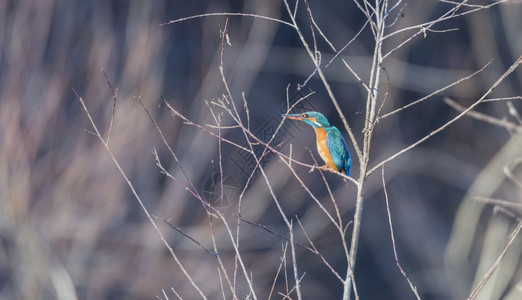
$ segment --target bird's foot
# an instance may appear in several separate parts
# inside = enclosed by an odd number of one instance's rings
[[[324,165],[319,168],[323,171],[327,171],[328,167],[327,165]]]
[[[326,171],[331,171],[329,172],[333,173],[335,172],[331,169],[329,169],[328,165],[324,165],[320,167],[321,170]]]

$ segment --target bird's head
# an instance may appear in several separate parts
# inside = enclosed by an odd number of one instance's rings
[[[295,120],[299,120],[303,121],[307,123],[315,128],[329,127],[330,125],[328,121],[324,115],[318,112],[312,111],[311,112],[307,112],[298,114],[290,114],[286,115],[286,118]],[[282,116],[285,117],[285,115]]]

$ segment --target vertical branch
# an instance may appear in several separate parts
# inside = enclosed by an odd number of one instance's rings
[[[250,292],[254,300],[258,299],[257,298],[253,288],[252,280],[249,278],[248,273],[244,264],[240,256],[238,245],[235,241],[231,230],[222,213],[218,213],[223,222],[229,235],[235,251],[237,256],[239,257],[238,261],[239,261],[246,280],[249,286]],[[228,21],[227,17],[222,33],[222,37],[220,62],[220,67],[219,67],[222,77],[225,82],[225,86],[229,95],[231,94],[224,78],[223,62],[223,58],[225,43],[225,39],[228,33],[227,31]],[[241,124],[241,120],[238,114],[238,118],[236,121]],[[252,147],[250,149],[255,157],[254,151]],[[221,142],[221,135],[219,132],[219,139]],[[231,97],[230,100],[233,104],[233,100]],[[223,189],[223,186],[220,187]],[[220,159],[221,162],[221,156]]]
[[[220,182],[220,193],[222,208],[222,212],[217,212],[223,221],[226,222],[223,215],[224,199],[223,174],[222,165],[222,155],[221,146],[222,142],[221,135],[221,126],[222,116],[220,113],[217,117],[211,109],[210,110],[213,117],[218,127],[218,152],[219,160]],[[239,259],[239,253],[235,254],[236,263],[234,271],[234,282],[233,285],[229,278],[222,260],[218,256],[218,262],[222,270],[226,280],[233,294],[233,299],[238,299],[235,289],[237,264],[237,260]],[[208,210],[207,212],[210,223],[212,240],[214,247],[215,252],[217,253],[217,245],[215,240],[215,236],[213,224],[213,216]],[[239,238],[236,242],[236,248],[239,249]],[[230,237],[233,242],[233,237],[230,231]],[[248,275],[247,278],[248,281]]]
[[[358,186],[355,211],[353,221],[353,226],[349,257],[344,288],[343,299],[348,300],[351,296],[352,278],[353,272],[355,268],[359,239],[364,200],[364,190],[370,152],[371,141],[373,133],[373,124],[375,117],[375,113],[377,105],[378,91],[380,80],[380,66],[382,58],[382,37],[384,33],[384,12],[387,1],[385,0],[381,5],[378,0],[375,7],[375,23],[377,27],[375,34],[375,45],[370,76],[369,90],[366,102],[366,107],[362,158],[360,161],[360,172],[358,180]]]

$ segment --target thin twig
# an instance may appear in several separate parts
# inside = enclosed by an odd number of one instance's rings
[[[390,83],[390,77],[386,69],[382,65],[381,67],[383,71],[386,76],[386,90],[384,94],[384,97],[377,111],[377,117],[372,126],[376,126],[375,125],[379,120],[379,116],[385,104],[388,99],[391,84]]]
[[[211,108],[209,107],[212,115],[215,121],[218,126],[218,151],[219,161],[220,183],[221,211],[222,212],[218,212],[221,219],[226,223],[223,215],[224,199],[223,173],[222,165],[222,161],[221,142],[222,144],[221,135],[221,127],[222,114],[216,116]],[[223,272],[226,280],[233,294],[234,299],[238,299],[235,288],[235,283],[236,276],[234,271],[234,283],[231,282],[225,267],[222,261],[218,259],[218,261]],[[212,214],[208,213],[210,224],[211,233],[211,237],[215,251],[217,252],[217,245],[215,237],[215,233],[212,218]],[[234,258],[239,259],[239,255],[237,253]],[[237,248],[239,245],[239,239],[236,242]],[[233,239],[231,232],[230,234],[230,238]],[[222,33],[226,35],[226,32]],[[213,178],[214,173],[211,177]]]
[[[515,208],[522,209],[522,203],[512,202],[514,201],[509,201],[501,199],[495,199],[491,198],[479,197],[478,196],[474,198],[474,200],[494,205],[498,205],[506,207],[511,207]]]
[[[494,206],[494,214],[501,213],[511,218],[520,222],[522,221],[522,220],[519,216],[515,214],[511,211],[501,206],[495,205],[497,206]]]
[[[318,51],[316,38],[315,35],[314,24],[311,10],[309,5],[308,0],[304,0],[305,5],[306,7],[307,15],[309,20],[310,30],[312,34],[312,38],[314,47],[314,52],[317,56]],[[317,65],[320,65],[320,62],[318,62]],[[318,57],[316,57],[316,60],[318,60]]]
[[[178,294],[174,288],[175,287],[171,287],[171,289],[175,295],[176,295],[179,300],[180,300],[184,299]]]
[[[281,270],[284,263],[285,258],[288,245],[288,242],[284,244],[284,246],[282,245],[282,253],[281,261],[279,265],[278,269],[274,278],[271,289],[269,295],[267,299],[270,300],[274,291],[278,276],[279,276]]]
[[[392,27],[396,24],[400,17],[404,17],[404,10],[407,4],[408,3],[404,4],[396,15],[395,19],[393,20],[391,24],[385,26],[388,27],[386,28]],[[391,9],[386,12],[385,17],[386,19],[392,11],[402,3],[402,0],[399,0]]]
[[[473,111],[468,111],[467,116],[482,121],[486,122],[493,125],[499,126],[511,131],[522,131],[522,127],[505,119],[499,119],[479,112]],[[464,111],[465,107],[462,106],[448,97],[444,97],[444,102],[451,107],[460,112]]]
[[[115,117],[115,113],[117,98],[116,92],[115,92],[109,79],[106,73],[103,68],[101,70],[104,75],[108,85],[110,89],[113,96],[113,104],[111,118],[109,129],[107,135],[106,143],[109,144],[109,142]]]
[[[235,285],[233,285],[229,278],[227,271],[220,256],[219,258],[218,256],[218,264],[222,271],[226,281],[232,293],[233,297],[234,300],[238,300],[239,299],[236,293]],[[207,214],[209,218],[210,229],[211,233],[211,238],[215,252],[218,252],[217,247],[217,245],[215,237],[215,232],[213,222],[213,215],[209,212],[207,210]],[[227,225],[223,218],[221,213],[218,210],[217,213],[223,221],[225,224],[226,227]],[[232,235],[230,234],[230,238],[232,238]],[[218,271],[219,273],[219,268]]]
[[[139,97],[138,101],[142,107],[153,124],[156,130],[160,136],[164,144],[167,148],[179,167],[190,186],[190,189],[182,184],[185,189],[187,190],[197,198],[204,202],[198,191],[195,187],[187,173],[185,169],[179,160],[177,156],[167,141],[163,133],[163,132],[154,118],[150,113],[143,103]],[[159,163],[159,157],[156,151],[154,151],[156,158],[156,162]],[[178,183],[182,183],[179,180]],[[175,178],[172,176],[173,180]]]
[[[495,98],[485,99],[483,102],[503,101],[509,101],[518,100],[522,100],[522,96],[515,96],[511,97],[505,97]]]
[[[217,268],[218,273],[219,277],[219,280],[222,294],[223,300],[226,300],[225,290],[224,289],[223,280],[221,274],[221,272],[219,268]]]
[[[256,155],[246,129],[242,122],[238,112],[224,73],[223,52],[224,54],[224,36],[223,34],[221,53],[221,63],[219,69],[221,74],[221,78],[228,96],[235,115],[234,119],[241,128],[246,141],[254,159],[260,170],[270,194],[276,205],[288,228],[290,236],[290,242],[292,259],[292,263],[294,271],[294,275],[296,286],[296,291],[298,299],[302,299],[298,274],[293,233],[292,224],[288,219],[283,210],[278,199],[273,190],[270,182],[263,168],[260,164],[260,160]],[[255,300],[256,296],[253,292],[251,280],[247,279],[249,286]],[[243,271],[246,272],[246,270],[242,264]],[[236,247],[236,251],[238,251]]]
[[[205,202],[195,187],[190,178],[187,174],[183,166],[177,157],[177,156],[168,143],[161,129],[157,123],[148,110],[141,101],[141,99],[138,99],[142,107],[145,111],[157,130],[161,137],[164,144],[169,150],[172,156],[175,160],[185,177],[190,186],[190,188],[184,184],[167,171],[163,166],[155,149],[153,151],[156,160],[156,164],[160,169],[163,174],[172,179],[199,200],[205,209],[209,218],[212,241],[214,247],[215,253],[218,253],[216,244],[215,240],[214,231],[210,210],[216,212],[215,208],[211,207],[210,204]],[[226,271],[226,269],[220,257],[217,256],[218,263],[220,267],[232,293],[234,299],[238,299],[236,294],[235,289],[230,280]],[[171,112],[173,110],[167,102],[167,106],[171,108]]]
[[[494,6],[510,0],[504,0],[498,1],[488,5],[460,13],[456,13],[460,7],[465,5],[469,0],[464,0],[463,2],[459,2],[458,5],[452,8],[441,16],[435,20],[401,29],[395,31],[385,36],[382,40],[385,40],[395,35],[405,31],[411,30],[418,29],[418,31],[395,47],[383,56],[383,60],[395,52],[403,46],[408,43],[421,34],[426,35],[426,32],[430,30],[432,26],[441,22],[444,21],[462,16],[493,7]]]
[[[187,125],[195,126],[204,132],[213,136],[217,138],[218,134],[215,133],[210,131],[204,127],[198,124],[193,122],[176,110],[175,110],[165,98],[163,98],[165,104],[170,111],[173,116],[177,116],[181,118],[185,123]],[[236,143],[225,138],[221,138],[221,140],[231,145],[249,153],[251,153],[250,149],[248,149]]]
[[[286,298],[291,299],[290,295],[293,291],[297,289],[298,285],[297,284],[293,286],[292,287],[285,296],[285,300]],[[300,278],[299,277],[297,282],[299,283],[300,286],[300,283],[306,274],[305,272]]]
[[[470,300],[476,299],[486,283],[487,283],[493,274],[499,266],[507,251],[517,236],[522,227],[522,222],[519,221],[515,229],[509,236],[508,242],[493,265],[491,267],[482,279],[473,290],[468,298]]]
[[[410,150],[433,136],[446,128],[461,118],[478,105],[488,96],[489,96],[494,89],[509,75],[522,63],[522,54],[508,69],[503,75],[499,77],[495,83],[474,103],[465,110],[455,117],[438,128],[439,129],[434,130],[427,135],[416,142],[405,148],[401,150],[395,154],[381,162],[372,168],[368,173],[368,176],[383,165],[391,161],[397,157]]]
[[[336,53],[332,58],[325,66],[325,68],[329,68],[327,67],[332,63],[335,58],[340,57],[342,62],[353,75],[357,80],[366,90],[368,92],[369,92],[369,88],[367,85],[360,77],[352,68],[347,62],[341,54],[344,50],[356,40],[370,22],[370,19],[368,19],[355,36],[338,51],[335,49],[331,43],[329,43],[331,47],[335,52]],[[318,31],[322,34],[320,30]]]
[[[315,196],[306,185],[295,171],[293,167],[285,160],[281,159],[281,161],[287,165],[287,166],[291,171],[296,179],[298,180],[302,187],[310,196],[326,215],[330,220],[339,231],[342,231],[340,224],[339,224],[334,220],[332,216]]]
[[[318,67],[315,67],[314,70],[307,78],[299,87],[300,88],[302,88],[306,86],[311,78],[317,73]],[[318,61],[317,65],[320,65],[322,57],[320,52],[317,52]]]
[[[403,276],[407,281],[410,287],[410,288],[415,295],[417,299],[421,299],[418,293],[417,289],[413,284],[402,267],[398,259],[394,234],[392,222],[390,209],[389,206],[389,201],[384,174],[384,167],[383,165],[381,174],[382,178],[382,181],[385,198],[386,206],[388,217],[390,231],[390,235],[392,242],[392,246],[396,263],[397,266]]]
[[[483,66],[483,67],[469,75],[451,83],[433,92],[428,95],[421,98],[401,107],[383,115],[380,118],[381,120],[386,118],[399,112],[412,106],[420,103],[452,87],[472,78],[473,77],[478,74],[485,70],[485,68],[489,66],[492,62],[492,60],[491,60],[487,63]]]
[[[515,108],[514,104],[511,101],[506,103],[506,106],[507,104],[509,114],[516,119],[519,125],[522,125],[522,118],[520,114],[516,108]]]
[[[284,240],[288,242],[290,242],[290,238],[287,237],[279,233],[274,231],[268,227],[264,225],[253,222],[250,221],[238,216],[235,216],[240,220],[248,224],[262,229],[279,238]],[[315,250],[303,244],[296,242],[295,245],[299,246],[315,254],[319,254]]]
[[[181,262],[170,245],[168,243],[165,237],[164,237],[152,216],[139,196],[132,183],[128,178],[125,172],[124,172],[109,146],[104,140],[89,112],[82,97],[79,96],[79,95],[74,88],[73,91],[81,104],[83,109],[95,131],[98,138],[104,146],[111,158],[113,162],[128,185],[137,201],[158,234],[160,238],[169,251],[171,255],[182,271],[185,276],[189,281],[194,288],[199,294],[203,299],[207,299],[199,287],[194,281]]]
[[[522,158],[520,158],[513,161],[508,164],[503,168],[504,174],[516,184],[520,187],[522,187],[522,181],[515,176],[512,171],[516,166],[522,163]]]
[[[234,16],[251,17],[263,19],[280,23],[288,26],[293,27],[291,23],[278,19],[266,16],[259,15],[255,14],[243,13],[207,13],[205,14],[195,15],[187,17],[177,19],[166,22],[159,25],[159,26],[163,26],[171,24],[185,21],[198,18],[201,18],[213,16]]]
[[[467,4],[467,3],[462,6],[468,7],[479,8],[487,8],[487,6],[475,4]],[[447,0],[437,0],[440,2],[452,4],[457,5],[459,4],[459,2]]]
[[[328,192],[336,213],[338,221],[338,228],[340,231],[341,235],[343,235],[343,224],[341,215],[338,207],[337,202],[334,197],[331,189],[328,183],[324,174],[324,172],[319,172],[325,185]],[[314,162],[314,164],[318,165],[318,163],[311,150],[309,148],[309,153],[312,158]]]
[[[338,279],[342,282],[344,281],[343,279],[335,270],[325,259],[322,255],[320,255],[318,250],[308,235],[302,223],[301,222],[299,217],[296,217],[297,220],[306,238],[310,244],[314,251],[314,253],[318,254],[321,258],[323,262]]]
[[[216,252],[214,252],[210,250],[204,246],[199,242],[195,239],[186,233],[180,228],[176,226],[169,222],[169,219],[166,219],[155,215],[151,215],[156,219],[162,221],[167,224],[173,229],[177,231],[187,238],[189,239],[201,247],[202,249],[216,257],[217,257],[220,255]]]
[[[222,32],[220,63],[220,67],[219,68],[224,85],[230,98],[231,103],[234,105],[234,102],[224,75],[224,65],[223,60],[225,45],[225,37],[227,34],[227,30],[228,20],[227,18],[224,28]],[[253,299],[257,300],[257,297],[254,291],[253,285],[242,259],[238,258],[239,261],[246,280],[250,290],[250,295],[252,295]],[[234,242],[234,237],[230,228],[223,215],[224,214],[219,214],[223,221],[229,235],[235,251],[237,256],[240,257],[240,253],[239,251],[238,244]],[[250,151],[255,158],[255,152],[250,142],[249,144]],[[236,121],[238,125],[242,125],[241,120],[238,114]],[[219,134],[217,139],[221,140],[221,136]],[[243,130],[244,126],[241,126]]]
[[[226,228],[227,233],[228,233],[234,248],[236,252],[237,259],[245,271],[244,265],[242,260],[236,243],[234,242],[232,233],[223,215],[217,210],[209,204],[207,204],[209,209],[207,210],[207,214],[209,217],[211,236],[214,248],[216,253],[218,253],[215,239],[213,222],[212,220],[212,216],[219,216]],[[235,291],[235,287],[229,279],[226,269],[222,261],[220,256],[217,257],[218,262],[222,270],[226,280],[231,290],[234,299],[238,299]],[[156,153],[155,152],[158,167],[159,167],[163,174],[170,178],[174,178],[163,166]],[[202,198],[197,198],[203,203],[205,203]],[[210,211],[211,210],[216,214],[211,214]],[[185,187],[186,190],[189,190],[188,187]],[[199,195],[196,197],[200,197]]]

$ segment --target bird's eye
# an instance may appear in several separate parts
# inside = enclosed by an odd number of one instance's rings
[[[308,114],[304,113],[303,115],[302,113],[302,117],[307,118],[309,117]]]

